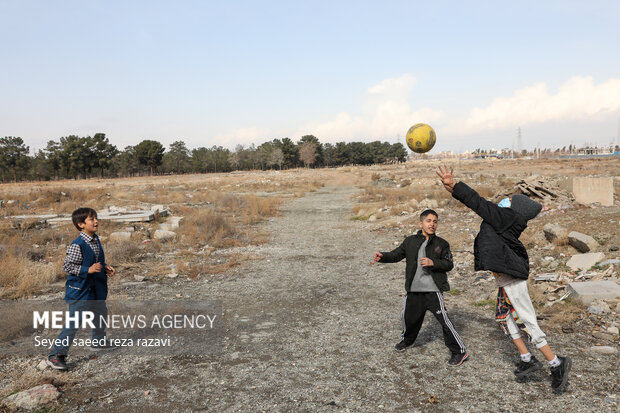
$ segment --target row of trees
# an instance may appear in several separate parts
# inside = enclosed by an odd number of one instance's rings
[[[289,138],[275,139],[257,146],[253,145],[247,146],[239,145],[232,151],[221,146],[203,147],[190,150],[183,141],[174,141],[167,150],[157,140],[145,140],[134,146],[128,146],[121,150],[111,144],[105,134],[99,133],[91,137],[67,136],[56,141],[50,140],[45,148],[30,156],[29,149],[19,137],[0,137],[0,180],[6,181],[61,179],[59,178],[120,177],[150,174],[227,172],[235,170],[248,170],[285,169],[299,167],[327,167],[351,164],[368,164],[405,161],[407,153],[403,145],[377,141],[369,143],[355,142],[322,143],[313,135],[305,135],[296,143]]]

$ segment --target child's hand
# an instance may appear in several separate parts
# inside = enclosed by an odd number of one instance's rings
[[[374,261],[375,262],[379,262],[382,258],[383,257],[382,253],[378,252],[375,252],[373,257]]]
[[[94,264],[89,267],[88,274],[98,273],[101,272],[102,268],[102,264],[98,262]]]
[[[441,181],[447,191],[452,192],[453,188],[455,184],[453,172],[453,168],[452,167],[449,171],[446,165],[442,168],[440,165],[439,167],[439,171],[436,171],[436,173],[440,178]]]
[[[106,265],[105,270],[105,271],[108,277],[109,275],[110,277],[115,275],[115,271],[114,267],[110,266],[111,265]]]
[[[434,266],[434,264],[432,260],[428,258],[425,257],[420,259],[420,262],[423,267],[430,267]]]

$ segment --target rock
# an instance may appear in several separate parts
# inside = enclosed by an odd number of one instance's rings
[[[113,240],[121,241],[128,240],[131,238],[131,232],[125,231],[121,231],[117,232],[114,232],[110,234],[110,239]]]
[[[611,259],[604,261],[598,264],[601,266],[610,265],[616,265],[620,264],[620,259]],[[0,250],[1,252],[1,248],[0,246]]]
[[[44,384],[6,397],[3,401],[6,406],[13,409],[33,410],[40,406],[56,400],[60,395],[56,387],[51,384]]]
[[[170,225],[172,229],[178,229],[180,225],[180,221],[184,218],[182,217],[171,217],[167,220]]]
[[[606,303],[602,302],[603,303],[596,303],[599,305],[592,305],[587,308],[587,312],[593,314],[607,314],[611,311],[609,307]]]
[[[144,281],[146,277],[141,275],[134,275],[134,279],[139,282]]]
[[[164,230],[156,230],[153,237],[160,240],[164,241],[168,240],[173,239],[176,237],[176,233],[172,231]]]
[[[36,368],[40,371],[42,371],[46,369],[47,368],[47,364],[46,360],[42,360],[37,364]]]
[[[614,299],[618,296],[620,296],[620,286],[612,281],[605,280],[605,281],[572,282],[568,284],[567,289],[571,296],[579,298],[584,304],[602,305],[603,304],[608,308],[609,306],[600,300],[610,299]],[[595,304],[595,300],[599,300]]]
[[[557,279],[557,274],[553,273],[546,273],[544,274],[540,274],[536,276],[534,280],[537,281],[556,281]]]
[[[369,222],[375,222],[377,219],[376,215],[372,214],[374,215],[371,215],[368,219]]]
[[[585,253],[595,250],[599,245],[595,239],[588,235],[573,231],[568,234],[569,243],[579,251]]]
[[[616,335],[620,334],[620,331],[618,327],[611,327],[607,328],[607,333],[611,334]]]
[[[382,187],[397,187],[397,183],[393,180],[388,178],[380,178],[372,182],[373,186]]]
[[[550,242],[563,243],[567,241],[567,235],[568,231],[564,228],[558,225],[549,223],[543,227],[543,231],[546,239]]]
[[[602,354],[612,355],[617,353],[617,349],[616,347],[608,346],[592,346],[590,349],[591,352]]]
[[[156,205],[152,205],[150,209],[151,211],[156,212],[160,212],[160,213],[165,210],[164,205],[158,204]]]
[[[573,255],[567,263],[567,266],[571,268],[573,271],[580,270],[588,270],[594,265],[601,261],[605,258],[604,254],[601,251],[596,253],[591,253],[579,254]]]
[[[601,340],[611,342],[615,341],[614,340],[614,336],[605,332],[596,331],[591,335],[599,340]]]
[[[418,208],[429,209],[433,209],[438,208],[438,201],[434,199],[425,199],[420,202],[419,203]]]
[[[123,229],[123,231],[133,233],[131,232],[135,232],[135,228],[132,226],[128,227],[127,227]]]
[[[171,278],[173,279],[178,277],[178,274],[176,273],[170,273],[166,275],[167,278]]]

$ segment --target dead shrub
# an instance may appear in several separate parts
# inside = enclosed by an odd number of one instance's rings
[[[0,266],[2,270],[0,273],[0,296],[13,298],[33,295],[62,277],[62,262],[32,262],[27,257],[14,255],[9,252],[0,254]]]
[[[136,240],[127,240],[114,242],[109,242],[107,246],[104,246],[104,250],[106,257],[106,261],[112,265],[116,265],[128,263],[135,263],[141,261],[143,250],[140,243]]]
[[[265,198],[251,195],[245,197],[246,207],[243,211],[242,222],[250,225],[255,224],[275,215],[281,202],[279,199],[271,198]]]
[[[184,215],[185,217],[180,223],[179,229],[176,231],[178,235],[185,244],[191,243],[193,245],[198,244],[216,246],[221,246],[224,239],[236,235],[236,231],[234,227],[224,215],[216,213],[213,209],[203,209],[193,209],[192,212]]]

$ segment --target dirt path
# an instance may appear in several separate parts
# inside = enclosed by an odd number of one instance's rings
[[[283,208],[282,215],[265,224],[265,230],[272,234],[272,243],[251,248],[251,253],[261,259],[249,261],[232,273],[213,281],[174,281],[151,288],[153,297],[170,297],[180,292],[186,297],[222,300],[224,312],[223,348],[221,354],[199,357],[135,357],[110,354],[77,364],[75,372],[84,381],[67,389],[60,402],[69,411],[87,411],[107,409],[119,411],[312,411],[615,411],[613,385],[617,386],[617,359],[590,356],[582,351],[592,345],[592,338],[576,334],[564,335],[548,334],[552,347],[572,356],[575,364],[570,390],[561,397],[552,395],[547,370],[534,382],[519,384],[514,381],[512,371],[516,355],[493,321],[492,310],[475,308],[465,302],[465,296],[446,295],[447,306],[453,322],[469,347],[470,360],[457,369],[446,365],[450,354],[444,345],[438,323],[428,314],[416,346],[403,353],[394,352],[393,346],[399,339],[403,285],[404,263],[369,266],[372,251],[389,249],[403,237],[398,234],[371,232],[368,224],[348,220],[355,188],[350,186],[329,186],[291,202]],[[471,277],[459,277],[452,285],[462,290],[472,288]],[[428,402],[432,395],[437,403]]]

